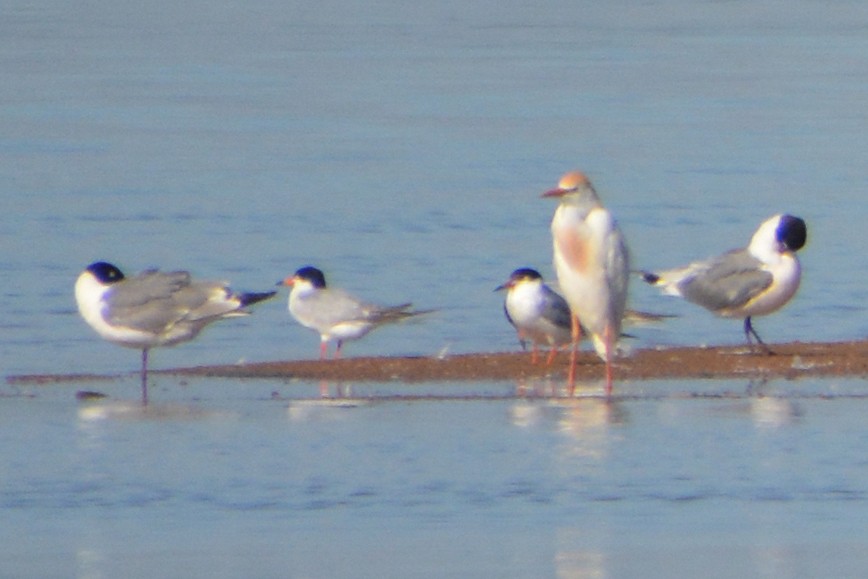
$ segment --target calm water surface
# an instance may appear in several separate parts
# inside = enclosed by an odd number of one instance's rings
[[[9,574],[94,577],[174,575],[222,576],[592,576],[691,576],[718,569],[721,576],[857,576],[866,566],[864,520],[868,483],[864,421],[866,385],[862,380],[741,384],[731,381],[622,383],[618,399],[607,403],[592,384],[574,400],[515,396],[518,384],[482,382],[470,398],[464,384],[358,385],[343,402],[316,400],[319,385],[196,380],[180,385],[160,376],[155,392],[164,400],[147,408],[121,399],[136,383],[110,382],[102,388],[114,399],[74,404],[65,389],[44,386],[16,388],[0,405],[5,452],[0,502],[4,515],[0,531],[0,558]]]
[[[538,196],[572,167],[586,170],[626,231],[637,269],[676,265],[745,243],[761,220],[785,210],[809,222],[802,290],[787,308],[755,325],[768,341],[853,339],[868,336],[865,241],[868,133],[868,7],[861,2],[559,2],[543,9],[518,2],[270,2],[13,2],[0,17],[0,271],[4,275],[0,354],[3,374],[129,372],[138,366],[138,353],[101,342],[76,314],[71,284],[86,264],[105,258],[131,273],[149,267],[182,268],[247,289],[264,290],[303,264],[319,265],[333,282],[377,302],[407,301],[441,310],[422,323],[382,330],[346,348],[348,355],[495,351],[516,347],[493,288],[518,266],[532,266],[551,276],[549,222],[554,206]],[[0,571],[11,576],[565,576],[697,575],[715,567],[728,576],[862,575],[866,566],[865,381],[619,383],[623,398],[609,406],[592,395],[570,404],[515,396],[518,384],[350,385],[367,402],[336,407],[297,401],[317,397],[319,384],[179,380],[157,376],[151,410],[138,409],[136,379],[33,387],[5,384],[0,391]],[[318,339],[288,319],[284,297],[258,306],[256,315],[212,327],[194,343],[152,353],[153,367],[313,357]],[[638,346],[740,342],[740,326],[633,284],[631,306],[680,316],[662,326],[630,329]],[[88,388],[111,395],[104,403],[76,403],[72,392]]]

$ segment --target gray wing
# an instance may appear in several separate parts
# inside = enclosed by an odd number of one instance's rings
[[[317,325],[332,326],[341,323],[352,321],[367,321],[369,317],[369,310],[374,307],[364,303],[345,291],[334,288],[329,288],[318,292],[304,299],[304,306],[309,315],[314,318]]]
[[[543,316],[557,326],[564,329],[571,330],[571,313],[568,305],[564,298],[547,286],[544,286],[543,290],[547,295],[546,305],[543,311]]]
[[[299,304],[299,315],[316,328],[326,328],[345,323],[367,323],[375,325],[394,321],[427,312],[414,312],[408,311],[412,304],[408,303],[395,306],[382,306],[362,301],[345,291],[337,288],[328,288],[303,299]]]
[[[369,306],[368,315],[369,319],[376,324],[389,323],[398,321],[407,318],[424,314],[429,313],[434,310],[410,311],[412,303],[406,303],[394,306]]]
[[[189,273],[180,271],[165,273],[153,270],[149,270],[131,278],[126,279],[114,285],[108,298],[109,305],[113,308],[133,308],[143,306],[156,300],[167,299],[184,288],[189,287],[192,281]]]
[[[619,228],[613,232],[614,238],[607,256],[607,281],[613,297],[612,307],[615,309],[612,313],[620,325],[623,318],[626,306],[629,280],[630,276],[630,256],[626,241]]]
[[[772,274],[761,269],[762,263],[750,254],[747,250],[742,249],[729,252],[702,264],[689,275],[677,283],[678,289],[686,299],[713,311],[723,310],[741,307],[769,287],[773,281]]]
[[[116,284],[107,298],[109,308],[108,317],[111,323],[151,332],[159,333],[176,324],[190,322],[200,322],[221,317],[239,310],[240,303],[223,284],[212,282],[193,282],[188,272],[168,272],[149,271]]]

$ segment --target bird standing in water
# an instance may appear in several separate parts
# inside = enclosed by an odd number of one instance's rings
[[[561,290],[571,310],[572,349],[568,379],[570,394],[574,392],[577,350],[583,326],[590,335],[596,351],[606,364],[606,394],[611,395],[613,378],[612,361],[615,354],[625,311],[629,278],[629,253],[623,236],[613,216],[602,204],[589,179],[582,172],[569,172],[560,179],[557,187],[544,193],[543,197],[557,198],[560,202],[551,224],[553,243],[554,266]]]

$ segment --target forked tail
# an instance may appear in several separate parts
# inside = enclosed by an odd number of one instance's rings
[[[435,312],[437,311],[436,309],[416,310],[410,310],[412,303],[407,303],[387,308],[381,311],[377,321],[382,323],[389,322],[396,322],[415,317]]]

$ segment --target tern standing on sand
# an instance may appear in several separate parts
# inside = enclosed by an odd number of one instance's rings
[[[274,291],[259,293],[235,293],[222,282],[196,281],[186,271],[164,272],[149,270],[129,279],[114,265],[104,262],[94,262],[78,276],[75,286],[75,295],[80,315],[104,340],[123,346],[142,350],[141,382],[143,403],[147,403],[147,365],[149,349],[156,346],[171,346],[194,339],[208,324],[224,318],[241,316],[249,314],[242,308],[276,295]]]
[[[430,310],[418,311],[411,311],[412,303],[407,303],[395,306],[382,306],[365,302],[340,289],[328,287],[323,272],[315,267],[306,266],[299,269],[292,275],[277,283],[291,288],[288,303],[289,313],[302,325],[320,333],[320,360],[326,359],[329,341],[336,341],[335,358],[340,358],[342,346],[345,341],[359,339],[374,329],[384,324],[396,322],[415,316],[430,312]]]
[[[800,284],[801,272],[800,264],[795,252],[805,245],[807,237],[806,223],[801,218],[779,213],[764,221],[757,230],[746,248],[732,250],[712,259],[694,262],[685,267],[657,273],[643,272],[645,282],[661,287],[665,294],[683,297],[723,317],[744,319],[744,332],[749,345],[753,350],[752,335],[767,353],[772,353],[752,327],[751,317],[771,314],[785,305],[795,294]]]
[[[504,312],[508,321],[515,328],[522,347],[526,348],[526,341],[530,340],[532,350],[531,363],[536,364],[540,343],[551,348],[545,364],[551,364],[559,347],[571,343],[571,315],[569,307],[565,299],[547,285],[538,271],[530,268],[520,268],[513,271],[508,280],[496,288],[495,291],[507,290],[504,302]]]
[[[554,266],[561,290],[571,310],[573,343],[568,381],[571,395],[575,387],[576,352],[580,339],[582,326],[590,334],[598,355],[606,362],[606,394],[611,395],[613,377],[612,366],[626,305],[629,276],[629,253],[623,236],[610,212],[604,208],[589,179],[582,172],[569,172],[562,177],[557,187],[544,193],[542,197],[552,197],[561,200],[551,223],[553,242]]]

